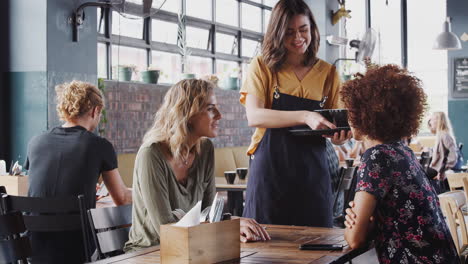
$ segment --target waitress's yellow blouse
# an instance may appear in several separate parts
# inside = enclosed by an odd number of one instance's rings
[[[300,82],[290,66],[284,66],[278,73],[279,90],[282,93],[313,100],[321,101],[323,97],[323,91],[326,78],[331,69],[332,65],[324,61],[319,59],[313,67]],[[240,104],[245,105],[246,96],[248,93],[254,95],[264,102],[264,108],[271,109],[273,97],[273,77],[272,73],[264,62],[261,56],[257,56],[252,60],[247,77],[240,91]],[[339,90],[341,83],[338,73],[335,72],[334,80],[334,84],[329,92],[328,98],[323,109],[336,109],[341,107],[341,103],[339,99]],[[256,128],[251,141],[247,154],[252,155],[255,151],[265,132],[266,128]]]

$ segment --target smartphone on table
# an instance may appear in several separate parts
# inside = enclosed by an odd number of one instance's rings
[[[343,249],[343,245],[341,244],[318,244],[308,243],[304,243],[299,246],[299,249],[304,250],[325,250],[323,251],[330,250],[341,250]]]

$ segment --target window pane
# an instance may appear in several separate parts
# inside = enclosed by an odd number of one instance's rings
[[[211,4],[211,0],[189,0],[185,3],[187,3],[187,16],[191,16],[201,18],[206,20],[210,20],[212,19],[211,12],[212,8]]]
[[[216,21],[220,23],[221,23],[238,27],[239,26],[238,19],[238,2],[234,0],[217,0],[216,3]]]
[[[237,62],[231,61],[221,60],[217,60],[216,63],[216,74],[220,79],[219,83],[218,83],[220,87],[228,87],[234,85],[229,83],[229,77],[235,77],[239,78],[239,65]]]
[[[384,64],[391,63],[401,65],[401,14],[400,16],[401,8],[401,1],[388,1],[388,6],[385,1],[372,1],[371,6],[371,20],[372,28],[376,30],[378,34],[377,44],[375,50],[374,49],[373,61]],[[390,24],[389,21],[393,21]]]
[[[119,65],[131,65],[136,66],[136,71],[132,75],[132,80],[136,81],[140,80],[140,72],[147,69],[147,58],[146,51],[142,49],[113,45],[112,48],[112,64],[113,76],[112,74],[113,79],[117,79],[117,75],[116,72]]]
[[[246,77],[249,67],[250,63],[242,63],[241,74],[241,83],[242,85]]]
[[[157,51],[152,51],[152,66],[155,67],[160,68],[161,71],[160,78],[158,81],[160,83],[176,83],[180,78],[179,74],[181,71],[181,63],[179,54],[170,53]]]
[[[270,18],[271,14],[271,11],[267,10],[264,10],[264,32],[266,32]]]
[[[428,96],[428,104],[429,106],[428,113],[435,111],[442,111],[447,112],[448,108],[448,94],[447,71],[448,67],[447,60],[447,51],[439,50],[433,50],[432,46],[438,34],[442,31],[442,27],[446,14],[446,8],[445,1],[436,1],[427,6],[425,9],[432,16],[419,16],[420,8],[425,2],[421,0],[410,0],[408,4],[408,69],[422,80],[424,89]],[[420,133],[429,132],[425,122],[423,122]]]
[[[236,37],[232,35],[229,35],[220,33],[216,33],[216,52],[226,53],[228,54],[237,55],[237,50],[238,52]]]
[[[98,66],[97,64],[98,72],[98,78],[105,78],[107,79],[106,60],[106,44],[102,43],[98,43],[97,46],[97,50],[98,62],[97,60]]]
[[[242,40],[242,56],[247,57],[253,57],[259,54],[260,52],[261,45],[260,42],[244,38]]]
[[[261,32],[261,8],[253,6],[248,4],[242,3],[242,28],[248,29],[254,31]]]
[[[188,59],[188,63],[186,73],[192,73],[196,74],[196,77],[199,78],[204,77],[202,76],[208,75],[212,73],[212,60],[211,58],[207,58],[194,56],[190,56]]]
[[[208,49],[209,30],[205,29],[187,26],[186,29],[186,34],[187,44],[190,48],[191,47],[202,49]]]
[[[165,43],[174,44],[178,43],[177,42],[177,36],[178,28],[177,24],[163,21],[155,19],[153,19],[152,22],[152,41],[157,41]]]
[[[280,0],[264,0],[264,5],[271,6],[269,7],[274,7],[274,5]],[[348,5],[349,2],[345,3]],[[351,0],[350,2],[352,2]],[[353,11],[354,13],[354,10]]]
[[[126,18],[122,16],[118,13],[116,12],[112,12],[112,34],[116,35],[120,35],[130,37],[141,39],[142,39],[143,33],[143,20],[142,18],[138,19],[132,19]]]
[[[161,8],[163,10],[175,13],[179,13],[178,12],[180,8],[180,0],[166,0]],[[165,1],[163,0],[157,0],[160,1]],[[154,4],[153,5],[154,7]]]
[[[105,20],[104,15],[103,13],[101,18],[101,13],[102,9],[101,8],[97,8],[97,32],[103,34],[104,34]],[[102,17],[102,21],[101,19]]]

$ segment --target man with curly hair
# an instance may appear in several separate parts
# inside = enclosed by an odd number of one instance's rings
[[[362,157],[358,172],[355,200],[350,204],[353,209],[347,209],[345,238],[352,249],[362,247],[369,239],[375,239],[376,249],[380,263],[459,263],[457,252],[441,211],[437,195],[412,151],[403,141],[417,133],[426,105],[426,96],[419,80],[394,64],[369,68],[366,74],[344,84],[341,93],[343,102],[348,110],[349,123],[356,139],[363,140],[366,150]]]
[[[57,109],[58,114],[65,123],[61,126],[53,128],[49,131],[33,138],[29,141],[27,158],[25,167],[29,170],[29,196],[36,197],[76,196],[84,194],[87,208],[94,208],[96,203],[96,184],[101,173],[103,180],[116,205],[132,203],[132,192],[124,185],[117,168],[117,158],[112,144],[104,138],[98,136],[93,133],[99,122],[104,103],[102,94],[93,84],[77,81],[56,86],[56,91],[58,100]],[[81,231],[74,232],[32,233],[31,238],[33,250],[33,263],[84,263],[84,252]]]

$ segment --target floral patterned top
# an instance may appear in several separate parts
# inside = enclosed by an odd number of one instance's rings
[[[363,154],[358,172],[356,191],[365,191],[376,197],[377,205],[375,210],[376,222],[375,244],[380,263],[460,263],[455,246],[441,211],[438,198],[434,190],[411,149],[407,147],[401,142],[382,144],[370,148]]]

